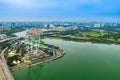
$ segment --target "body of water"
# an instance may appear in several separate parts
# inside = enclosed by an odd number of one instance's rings
[[[15,80],[120,80],[120,45],[97,44],[88,42],[81,42],[67,41],[59,39],[44,39],[45,42],[51,44],[58,46],[63,49],[65,50],[66,54],[61,58],[53,61],[47,62],[43,64],[37,65],[26,69],[20,70],[13,72],[13,76],[15,77]]]

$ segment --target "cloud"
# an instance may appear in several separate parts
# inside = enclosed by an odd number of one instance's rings
[[[42,7],[40,8],[49,7],[53,7],[58,6],[56,7],[60,6],[59,7],[65,6],[63,7],[67,6],[71,6],[69,5],[73,6],[83,4],[87,4],[85,3],[89,4],[87,3],[91,4],[95,4],[100,2],[102,0],[0,0],[0,2],[3,2],[4,3],[13,5],[21,7],[26,7],[24,8],[28,7],[26,8],[33,7],[39,8]]]
[[[120,7],[119,9],[120,0],[114,0],[116,1],[110,0],[0,0],[0,9],[1,11],[0,16],[11,16],[12,18],[16,17],[20,16],[18,17],[35,18],[41,18],[41,19],[45,18],[49,19],[51,17],[59,17],[64,19],[65,18],[67,19],[72,18],[87,17],[103,17],[120,16]]]
[[[2,2],[6,4],[11,5],[23,7],[31,7],[29,6],[34,7],[36,6],[36,2],[35,4],[32,0],[0,0],[0,2]]]
[[[55,2],[54,1],[42,0],[38,1],[40,0],[0,0],[0,2],[10,5],[16,6],[17,7],[30,8],[38,8],[47,7],[55,5]]]

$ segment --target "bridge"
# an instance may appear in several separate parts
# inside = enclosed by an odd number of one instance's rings
[[[11,37],[13,38],[9,38],[2,40],[0,40],[0,43],[11,40],[17,38],[15,37]]]
[[[5,59],[4,54],[8,48],[9,47],[6,48],[1,52],[0,57],[0,80],[14,80],[14,79],[8,67],[7,63]]]

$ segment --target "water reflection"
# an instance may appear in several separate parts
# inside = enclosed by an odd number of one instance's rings
[[[41,77],[43,72],[43,68],[45,68],[45,63],[43,63],[43,64],[31,67],[30,66],[27,70],[27,75],[26,80],[40,80]],[[36,74],[38,76],[32,76]],[[39,73],[39,77],[38,75]]]

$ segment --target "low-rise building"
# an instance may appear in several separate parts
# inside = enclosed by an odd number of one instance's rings
[[[7,35],[5,34],[0,34],[0,40],[8,38],[7,37]]]
[[[97,28],[101,27],[101,24],[94,24],[94,27]]]

